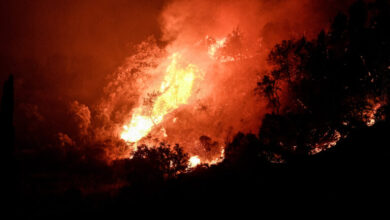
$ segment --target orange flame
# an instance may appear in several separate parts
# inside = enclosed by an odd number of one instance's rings
[[[199,157],[197,156],[192,156],[189,160],[189,167],[191,168],[195,167],[201,163],[201,161]]]
[[[154,103],[150,115],[144,113],[144,109],[140,107],[135,110],[131,118],[130,122],[123,126],[123,129],[121,133],[121,138],[128,142],[137,142],[150,133],[153,127],[163,121],[165,115],[176,109],[181,105],[187,103],[191,95],[194,81],[200,72],[199,68],[193,64],[188,64],[187,66],[183,67],[180,62],[181,57],[179,53],[174,53],[170,58],[171,61],[166,70],[166,73],[163,81],[159,89],[159,94]]]
[[[210,58],[215,59],[216,59],[215,56],[218,50],[218,49],[222,48],[225,44],[226,40],[226,37],[220,40],[216,40],[215,43],[211,44],[208,49],[208,54]],[[208,38],[208,36],[205,37]]]

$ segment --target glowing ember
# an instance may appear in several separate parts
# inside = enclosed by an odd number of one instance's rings
[[[224,153],[225,149],[223,147],[220,154],[220,156],[214,159],[208,163],[209,165],[216,164],[222,162],[222,161],[224,158]]]
[[[198,67],[192,64],[188,64],[187,66],[183,67],[181,63],[179,62],[181,57],[179,53],[175,53],[170,57],[171,61],[166,70],[165,76],[159,90],[159,95],[154,102],[151,112],[149,115],[145,113],[144,109],[140,108],[136,109],[133,114],[131,120],[127,125],[123,126],[123,130],[121,134],[122,139],[128,142],[136,142],[148,135],[154,126],[162,122],[165,115],[176,109],[182,104],[186,104],[191,95],[194,79],[196,78],[200,71]]]
[[[336,130],[335,130],[333,135],[329,138],[320,143],[317,143],[313,149],[311,150],[310,154],[314,155],[315,154],[319,153],[327,149],[329,149],[335,146],[341,138],[342,137],[340,132]]]
[[[190,157],[189,161],[189,168],[192,168],[197,166],[202,163],[203,164],[212,165],[220,163],[224,158],[224,148],[222,148],[220,154],[220,156],[215,158],[212,160],[201,160],[198,155],[197,155]]]
[[[366,125],[370,127],[374,125],[376,122],[376,116],[378,109],[382,106],[381,103],[377,103],[372,109],[367,111],[363,112],[363,114],[365,117],[365,121]]]
[[[201,163],[201,161],[199,157],[197,156],[192,156],[189,160],[189,166],[190,168],[195,167]]]
[[[220,63],[232,62],[236,61],[236,58],[230,54],[231,55],[220,53],[220,50],[225,48],[227,43],[227,37],[221,38],[223,39],[217,40],[213,39],[212,37],[206,36],[206,41],[207,39],[209,43],[207,52],[210,58],[217,61],[222,62]],[[244,54],[236,54],[234,55],[238,55],[242,58],[244,58],[243,55]],[[249,57],[244,57],[247,58]]]
[[[208,53],[211,58],[215,59],[215,56],[218,49],[223,47],[225,45],[226,39],[227,38],[224,38],[220,40],[216,40],[215,43],[211,44],[208,49]],[[208,38],[207,36],[206,38]]]

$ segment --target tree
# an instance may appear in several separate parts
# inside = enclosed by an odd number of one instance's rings
[[[16,198],[15,194],[17,191],[17,184],[16,180],[17,168],[15,161],[14,148],[14,128],[13,124],[14,102],[14,82],[13,77],[11,74],[8,79],[4,82],[3,92],[1,100],[0,113],[0,141],[3,153],[4,152],[1,165],[3,173],[2,190],[3,190],[4,200],[6,204],[6,210],[13,210],[16,204],[14,203]]]
[[[367,4],[360,0],[350,7],[349,16],[340,13],[335,18],[328,32],[322,31],[315,40],[308,41],[304,38],[297,40],[285,40],[275,46],[269,54],[268,62],[272,68],[258,83],[257,89],[268,99],[269,103],[274,109],[273,114],[265,117],[260,134],[260,139],[264,145],[276,152],[310,153],[313,149],[319,146],[327,146],[333,140],[345,135],[353,128],[369,125],[383,114],[381,109],[389,104],[390,66],[390,17],[389,13],[390,9],[389,2],[380,0]],[[282,92],[287,101],[281,107],[279,97]],[[291,150],[294,145],[297,150]]]
[[[280,104],[280,100],[278,92],[278,91],[282,90],[277,86],[276,81],[277,80],[271,79],[271,77],[267,75],[264,75],[262,81],[258,82],[257,85],[257,91],[264,94],[268,100],[269,104],[272,106],[273,110],[274,113],[279,114]]]
[[[232,142],[226,146],[225,151],[225,163],[232,165],[246,166],[246,168],[253,166],[256,161],[260,161],[259,155],[261,150],[259,141],[254,134],[248,134],[238,133],[234,138]]]
[[[170,145],[166,145],[162,143],[157,147],[152,147],[150,148],[145,145],[138,146],[137,150],[134,154],[132,158],[133,161],[137,161],[141,163],[150,168],[151,172],[155,173],[157,177],[158,176],[163,176],[165,175],[171,178],[185,171],[188,166],[188,161],[189,157],[188,154],[184,153],[183,149],[179,145],[175,145],[172,149]]]

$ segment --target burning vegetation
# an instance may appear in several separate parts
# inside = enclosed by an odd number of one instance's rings
[[[204,37],[193,46],[189,44],[185,46],[161,49],[156,45],[156,41],[152,39],[137,46],[138,52],[132,57],[113,75],[117,78],[108,85],[107,89],[109,98],[103,100],[101,105],[107,121],[105,125],[112,124],[107,130],[108,138],[119,138],[126,142],[129,149],[124,151],[115,157],[123,158],[130,157],[132,151],[136,150],[138,145],[143,144],[150,146],[157,145],[161,142],[172,144],[179,144],[184,147],[186,152],[206,163],[213,163],[219,161],[226,142],[238,131],[252,132],[256,130],[261,120],[261,115],[265,114],[264,103],[260,101],[254,92],[256,82],[244,82],[246,75],[250,74],[255,78],[258,73],[253,60],[255,55],[249,55],[249,50],[243,47],[241,41],[243,41],[238,28],[222,40],[215,41],[209,36]],[[118,96],[116,94],[128,94],[130,90],[134,94],[130,97]],[[244,76],[237,76],[237,72],[248,71]],[[230,90],[235,91],[227,95],[226,90],[231,86]],[[236,108],[239,104],[246,110],[242,111]],[[240,79],[240,85],[232,85]],[[130,107],[127,103],[134,103]]]
[[[329,32],[322,31],[317,38],[309,39],[305,36],[299,39],[285,40],[278,44],[270,50],[265,63],[258,61],[264,59],[264,51],[268,50],[260,44],[253,44],[253,36],[245,37],[245,33],[238,28],[234,28],[223,38],[214,38],[210,35],[200,38],[179,37],[162,48],[152,39],[138,46],[138,51],[119,71],[114,85],[131,90],[137,98],[127,102],[135,104],[130,107],[122,101],[120,105],[128,106],[118,112],[114,108],[110,114],[120,114],[120,119],[114,122],[117,131],[110,138],[119,137],[126,142],[125,153],[114,157],[129,158],[139,144],[154,146],[162,142],[170,144],[180,144],[191,157],[190,164],[208,163],[213,164],[223,159],[223,150],[237,132],[255,133],[263,117],[269,112],[273,113],[266,116],[259,140],[265,145],[269,144],[267,139],[282,132],[292,132],[299,135],[291,140],[281,140],[273,144],[283,149],[310,154],[315,154],[335,145],[342,137],[346,137],[352,124],[361,121],[370,126],[375,123],[378,109],[387,102],[381,91],[382,87],[374,83],[381,77],[377,69],[370,69],[367,52],[361,53],[356,61],[350,51],[362,50],[357,44],[352,27],[366,25],[372,21],[361,22],[353,13],[362,13],[351,9],[352,16],[349,20],[340,13],[337,17]],[[284,131],[272,129],[295,129],[297,122],[303,124],[308,123],[302,131]],[[248,78],[259,78],[259,83],[248,82]],[[356,72],[356,76],[341,75],[345,72]],[[280,123],[281,128],[273,128],[269,131],[265,131],[268,126],[274,127]],[[105,105],[116,106],[111,100],[105,101]],[[108,96],[117,95],[109,89]],[[375,20],[375,14],[365,15]],[[354,82],[355,77],[359,77],[359,83]],[[330,91],[325,96],[321,90]],[[261,42],[260,36],[254,42]],[[279,135],[283,139],[287,136]]]
[[[176,109],[181,105],[186,104],[192,93],[194,81],[200,71],[195,65],[189,64],[185,67],[180,67],[180,54],[176,53],[169,57],[171,61],[166,70],[166,74],[157,93],[150,94],[149,99],[145,99],[144,108],[151,108],[148,110],[140,109],[136,109],[131,117],[131,121],[128,125],[124,125],[124,130],[121,134],[122,139],[128,142],[137,142],[144,137],[151,131],[153,127],[161,123],[166,115]]]
[[[306,0],[302,3],[283,1],[272,4],[267,1],[230,1],[221,5],[205,1],[173,1],[164,5],[159,18],[161,33],[131,46],[133,52],[114,71],[106,76],[99,97],[92,105],[74,99],[68,102],[62,128],[46,122],[48,116],[42,113],[38,106],[21,102],[22,98],[15,96],[15,113],[26,112],[26,121],[15,118],[15,134],[13,125],[14,101],[14,84],[16,93],[22,82],[15,82],[12,76],[5,82],[1,105],[1,138],[8,147],[9,164],[18,164],[14,180],[19,182],[20,194],[29,198],[25,201],[33,201],[36,195],[63,195],[76,197],[101,195],[111,209],[141,205],[150,199],[158,203],[169,197],[173,201],[186,195],[184,200],[209,201],[215,193],[220,200],[228,200],[230,191],[238,187],[236,198],[251,194],[277,202],[280,196],[289,195],[288,202],[299,196],[296,192],[317,192],[318,187],[305,182],[305,178],[325,188],[335,185],[330,179],[343,177],[338,169],[349,171],[350,165],[367,152],[372,156],[384,151],[377,149],[389,127],[390,51],[390,4],[386,1],[355,1],[346,12],[345,7],[328,0],[345,11],[337,13],[328,26],[314,10],[318,5],[312,1]],[[18,146],[29,141],[37,128],[34,124],[19,129],[20,122],[35,122],[49,134],[39,148],[24,149]],[[303,13],[291,23],[277,16],[285,13],[287,18],[291,17],[288,7]],[[376,150],[366,150],[366,145],[371,143]],[[310,24],[308,17],[315,19],[316,24]],[[48,187],[36,187],[43,181]],[[283,183],[293,184],[286,188]],[[86,205],[82,208],[95,209]],[[362,134],[370,137],[367,141]]]

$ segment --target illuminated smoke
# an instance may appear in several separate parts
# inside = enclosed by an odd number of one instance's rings
[[[129,148],[135,150],[138,143],[152,146],[165,142],[172,145],[178,143],[186,152],[197,156],[201,162],[214,163],[221,161],[224,147],[237,132],[257,133],[263,117],[269,110],[266,102],[254,94],[258,79],[267,68],[266,59],[269,49],[280,40],[304,35],[314,37],[320,29],[325,27],[329,19],[322,20],[327,13],[313,10],[318,4],[313,1],[282,1],[271,4],[266,1],[173,1],[166,5],[160,16],[162,38],[157,40],[149,39],[135,47],[136,51],[112,76],[111,81],[105,89],[106,97],[98,106],[98,120],[100,124],[94,132],[96,139],[102,140],[112,138],[118,138],[124,140]],[[123,157],[129,157],[129,151],[125,149]],[[210,138],[206,145],[202,137]],[[301,17],[293,16],[299,12]],[[164,44],[158,46],[160,39]]]

